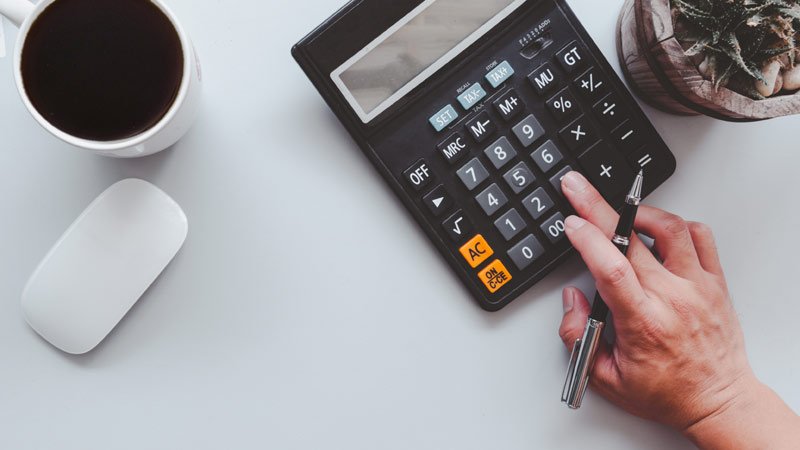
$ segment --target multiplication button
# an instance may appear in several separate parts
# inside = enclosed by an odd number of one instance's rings
[[[561,139],[565,142],[568,148],[575,154],[579,154],[579,151],[586,148],[597,140],[597,134],[588,121],[584,115],[569,125],[560,132]]]
[[[500,169],[510,162],[513,159],[517,156],[517,153],[506,137],[502,137],[495,142],[489,147],[484,152],[495,167],[495,168]]]
[[[409,184],[415,191],[419,191],[428,185],[433,179],[433,174],[430,168],[423,158],[421,159],[404,172],[404,176]]]
[[[521,122],[514,126],[512,130],[524,147],[529,147],[545,135],[545,130],[535,116],[530,115]]]
[[[457,171],[457,174],[467,189],[471,191],[478,187],[482,183],[489,178],[489,173],[483,164],[476,158],[475,158]]]
[[[524,270],[532,264],[545,253],[544,247],[541,244],[533,235],[529,235],[522,241],[511,249],[508,254],[519,270]]]
[[[467,238],[473,235],[474,227],[472,223],[462,211],[458,211],[441,224],[443,228],[454,243],[458,244],[462,242]]]

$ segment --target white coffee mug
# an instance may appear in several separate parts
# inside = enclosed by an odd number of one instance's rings
[[[149,0],[162,11],[174,27],[182,45],[183,63],[183,74],[178,94],[168,111],[158,123],[143,132],[129,138],[112,141],[94,141],[77,137],[63,131],[49,123],[36,109],[26,94],[21,68],[22,52],[30,28],[39,15],[54,3],[62,0],[44,0],[35,5],[27,0],[0,0],[0,12],[20,28],[14,51],[13,67],[17,89],[26,107],[40,125],[51,133],[69,144],[106,156],[121,158],[132,158],[154,154],[171,146],[187,133],[194,121],[200,108],[201,88],[201,73],[199,63],[190,39],[170,9],[160,0]]]

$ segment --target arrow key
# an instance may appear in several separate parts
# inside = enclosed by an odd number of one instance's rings
[[[452,198],[446,190],[443,185],[440,185],[425,197],[423,200],[426,205],[434,216],[440,216],[449,209],[452,204]]]
[[[444,222],[442,226],[453,242],[459,244],[463,242],[468,238],[471,238],[474,234],[474,227],[472,223],[462,211],[458,211]]]

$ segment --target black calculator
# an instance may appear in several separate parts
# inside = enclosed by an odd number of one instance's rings
[[[614,207],[620,208],[638,170],[645,170],[647,195],[674,174],[676,160],[566,3],[562,0],[353,0],[295,46],[292,53],[322,96],[483,308],[494,312],[504,307],[564,261],[573,250],[565,235],[565,217],[574,212],[561,193],[561,178],[571,170],[582,171]]]

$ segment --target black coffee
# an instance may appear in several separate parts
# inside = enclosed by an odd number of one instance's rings
[[[172,24],[159,8],[148,0],[58,0],[44,11],[32,26],[22,52],[21,69],[27,95],[38,112],[55,127],[69,134],[89,140],[110,141],[132,137],[152,127],[164,117],[178,94],[183,72],[183,54],[179,37]]]

